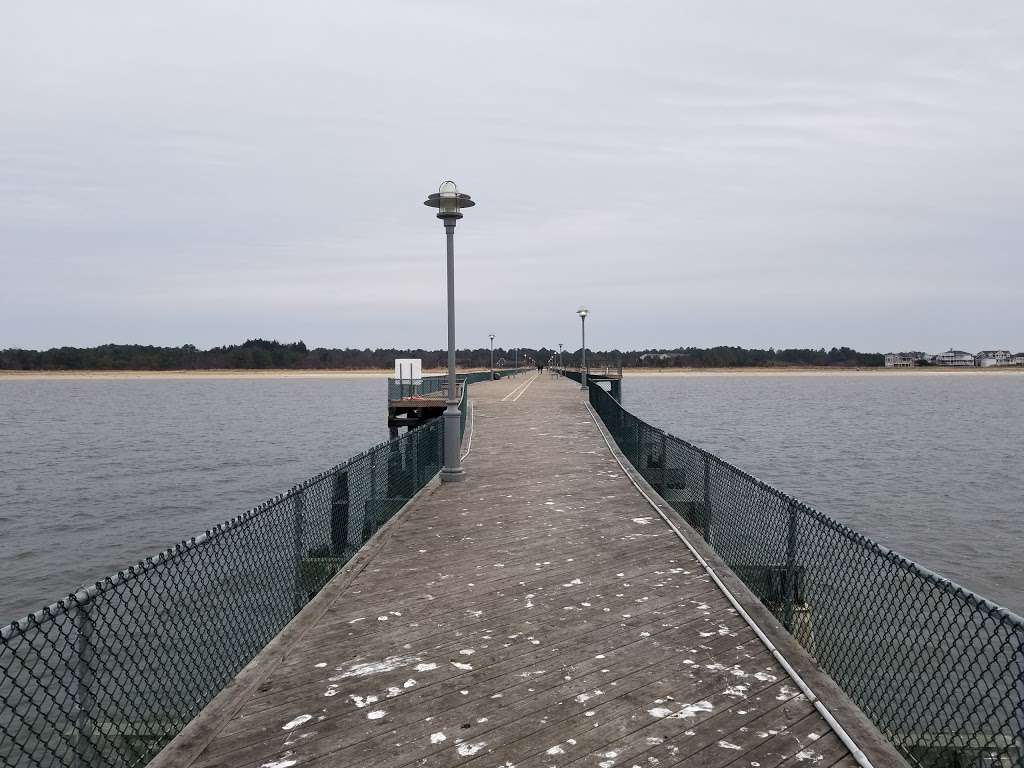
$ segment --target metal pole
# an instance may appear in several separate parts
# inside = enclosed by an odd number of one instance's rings
[[[93,670],[94,647],[92,637],[94,627],[90,612],[91,601],[88,597],[75,605],[74,620],[76,629],[75,650],[75,676],[76,680],[75,697],[75,751],[73,762],[74,768],[88,768],[98,764],[96,746],[93,742],[94,677]]]
[[[587,390],[587,366],[586,353],[585,330],[585,323],[586,315],[581,315],[582,348],[581,382],[581,390]]]
[[[494,369],[493,346],[493,342],[494,338],[493,335],[490,338],[490,379],[493,380],[494,378]]]
[[[711,515],[711,473],[710,454],[704,453],[704,497],[703,518],[705,530],[705,538],[709,545],[714,546],[713,537]]]
[[[447,242],[447,289],[448,311],[448,388],[446,406],[444,414],[444,465],[441,471],[441,481],[446,482],[456,482],[464,480],[464,472],[461,466],[460,450],[461,446],[460,423],[461,416],[458,406],[455,347],[454,254],[454,230],[457,221],[453,218],[445,218],[444,223]]]
[[[787,544],[784,600],[783,609],[783,625],[788,632],[793,633],[793,616],[796,599],[796,556],[797,540],[798,512],[796,505],[790,501],[788,513]]]
[[[562,343],[559,343],[559,358],[558,356],[559,364],[559,368],[561,369],[563,365],[562,355],[563,345]]]
[[[295,615],[301,610],[306,601],[306,587],[303,575],[303,563],[304,493],[304,489],[296,489],[294,497],[293,522],[293,535],[295,550],[295,581],[293,599],[293,607]]]
[[[514,353],[514,375],[518,374],[518,348],[515,348]]]

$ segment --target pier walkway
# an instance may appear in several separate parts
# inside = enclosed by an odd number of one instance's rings
[[[634,486],[610,450],[577,385],[565,379],[531,374],[472,386],[473,424],[464,484],[430,485],[394,518],[241,674],[150,765],[197,768],[388,767],[546,768],[550,766],[706,766],[857,766],[851,753],[694,556]],[[726,585],[877,767],[904,763],[731,574],[722,574]],[[721,562],[702,548],[713,568]]]

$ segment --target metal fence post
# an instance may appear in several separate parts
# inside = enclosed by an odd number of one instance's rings
[[[644,461],[643,456],[643,433],[644,429],[642,423],[638,420],[634,418],[635,437],[634,444],[635,454],[634,465],[640,471],[643,466]]]
[[[94,650],[92,639],[94,624],[90,612],[91,598],[87,596],[83,602],[76,602],[74,613],[74,621],[76,629],[74,677],[76,682],[75,697],[76,712],[75,719],[75,747],[74,764],[75,768],[91,768],[98,765],[96,746],[92,739],[93,730],[92,713],[95,704],[93,692],[94,686],[93,662]]]
[[[306,592],[303,575],[303,540],[304,528],[305,488],[295,488],[294,498],[293,521],[293,532],[295,552],[295,578],[293,594],[293,604],[294,614],[298,613],[306,602]]]
[[[703,513],[705,532],[705,538],[709,545],[714,548],[712,525],[711,500],[711,459],[710,454],[704,452],[704,478],[703,501]]]
[[[1016,758],[1019,760],[1024,754],[1024,631],[1017,634],[1021,638],[1017,648],[1017,654],[1018,670],[1015,685],[1018,695],[1017,697],[1018,701],[1015,714],[1017,730],[1016,744],[1017,752]]]
[[[377,519],[375,502],[377,495],[376,462],[377,456],[377,450],[371,450],[368,456],[370,467],[370,491],[365,514],[369,515],[370,527],[369,537],[377,531]]]
[[[389,442],[388,448],[387,465],[387,486],[385,494],[387,498],[394,498],[402,495],[402,488],[405,478],[403,471],[402,449],[399,441],[396,439]]]
[[[330,515],[331,537],[331,551],[336,556],[343,556],[348,544],[349,535],[350,505],[348,471],[340,471],[334,476]]]
[[[421,484],[420,450],[421,436],[420,430],[415,430],[413,435],[410,436],[412,471],[414,487],[414,492],[420,490]]]
[[[657,489],[663,497],[667,491],[668,485],[667,452],[667,435],[662,429],[660,432],[660,444],[659,461],[661,473],[660,475],[661,481]]]
[[[783,625],[791,634],[793,630],[793,617],[796,595],[796,559],[798,512],[795,502],[790,501],[788,507],[787,544],[785,579],[786,577],[783,617]]]

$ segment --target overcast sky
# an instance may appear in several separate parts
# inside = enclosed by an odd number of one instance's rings
[[[864,350],[1024,348],[1024,2],[821,3],[367,2],[12,2],[4,4],[0,47],[0,348],[133,343],[216,345],[258,336],[330,346],[445,347],[443,228],[421,201],[449,176],[479,202],[457,226],[458,346],[485,346],[492,330],[499,344],[578,346],[577,306],[589,305],[588,342],[598,349],[727,344],[762,347],[850,345]]]

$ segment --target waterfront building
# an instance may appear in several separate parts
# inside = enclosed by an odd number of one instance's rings
[[[932,361],[936,365],[948,367],[975,367],[975,356],[969,352],[951,349],[935,356]]]
[[[670,363],[686,359],[690,356],[685,353],[645,353],[640,355],[639,359],[641,365],[657,365],[663,363]]]
[[[983,350],[975,356],[977,367],[986,367],[1007,366],[1011,364],[1011,353],[1007,350]]]
[[[1024,366],[1024,353],[1017,353],[1010,356],[1009,365]]]
[[[926,360],[928,357],[925,353],[919,352],[904,352],[900,353],[887,353],[884,358],[884,366],[888,368],[913,367]]]

